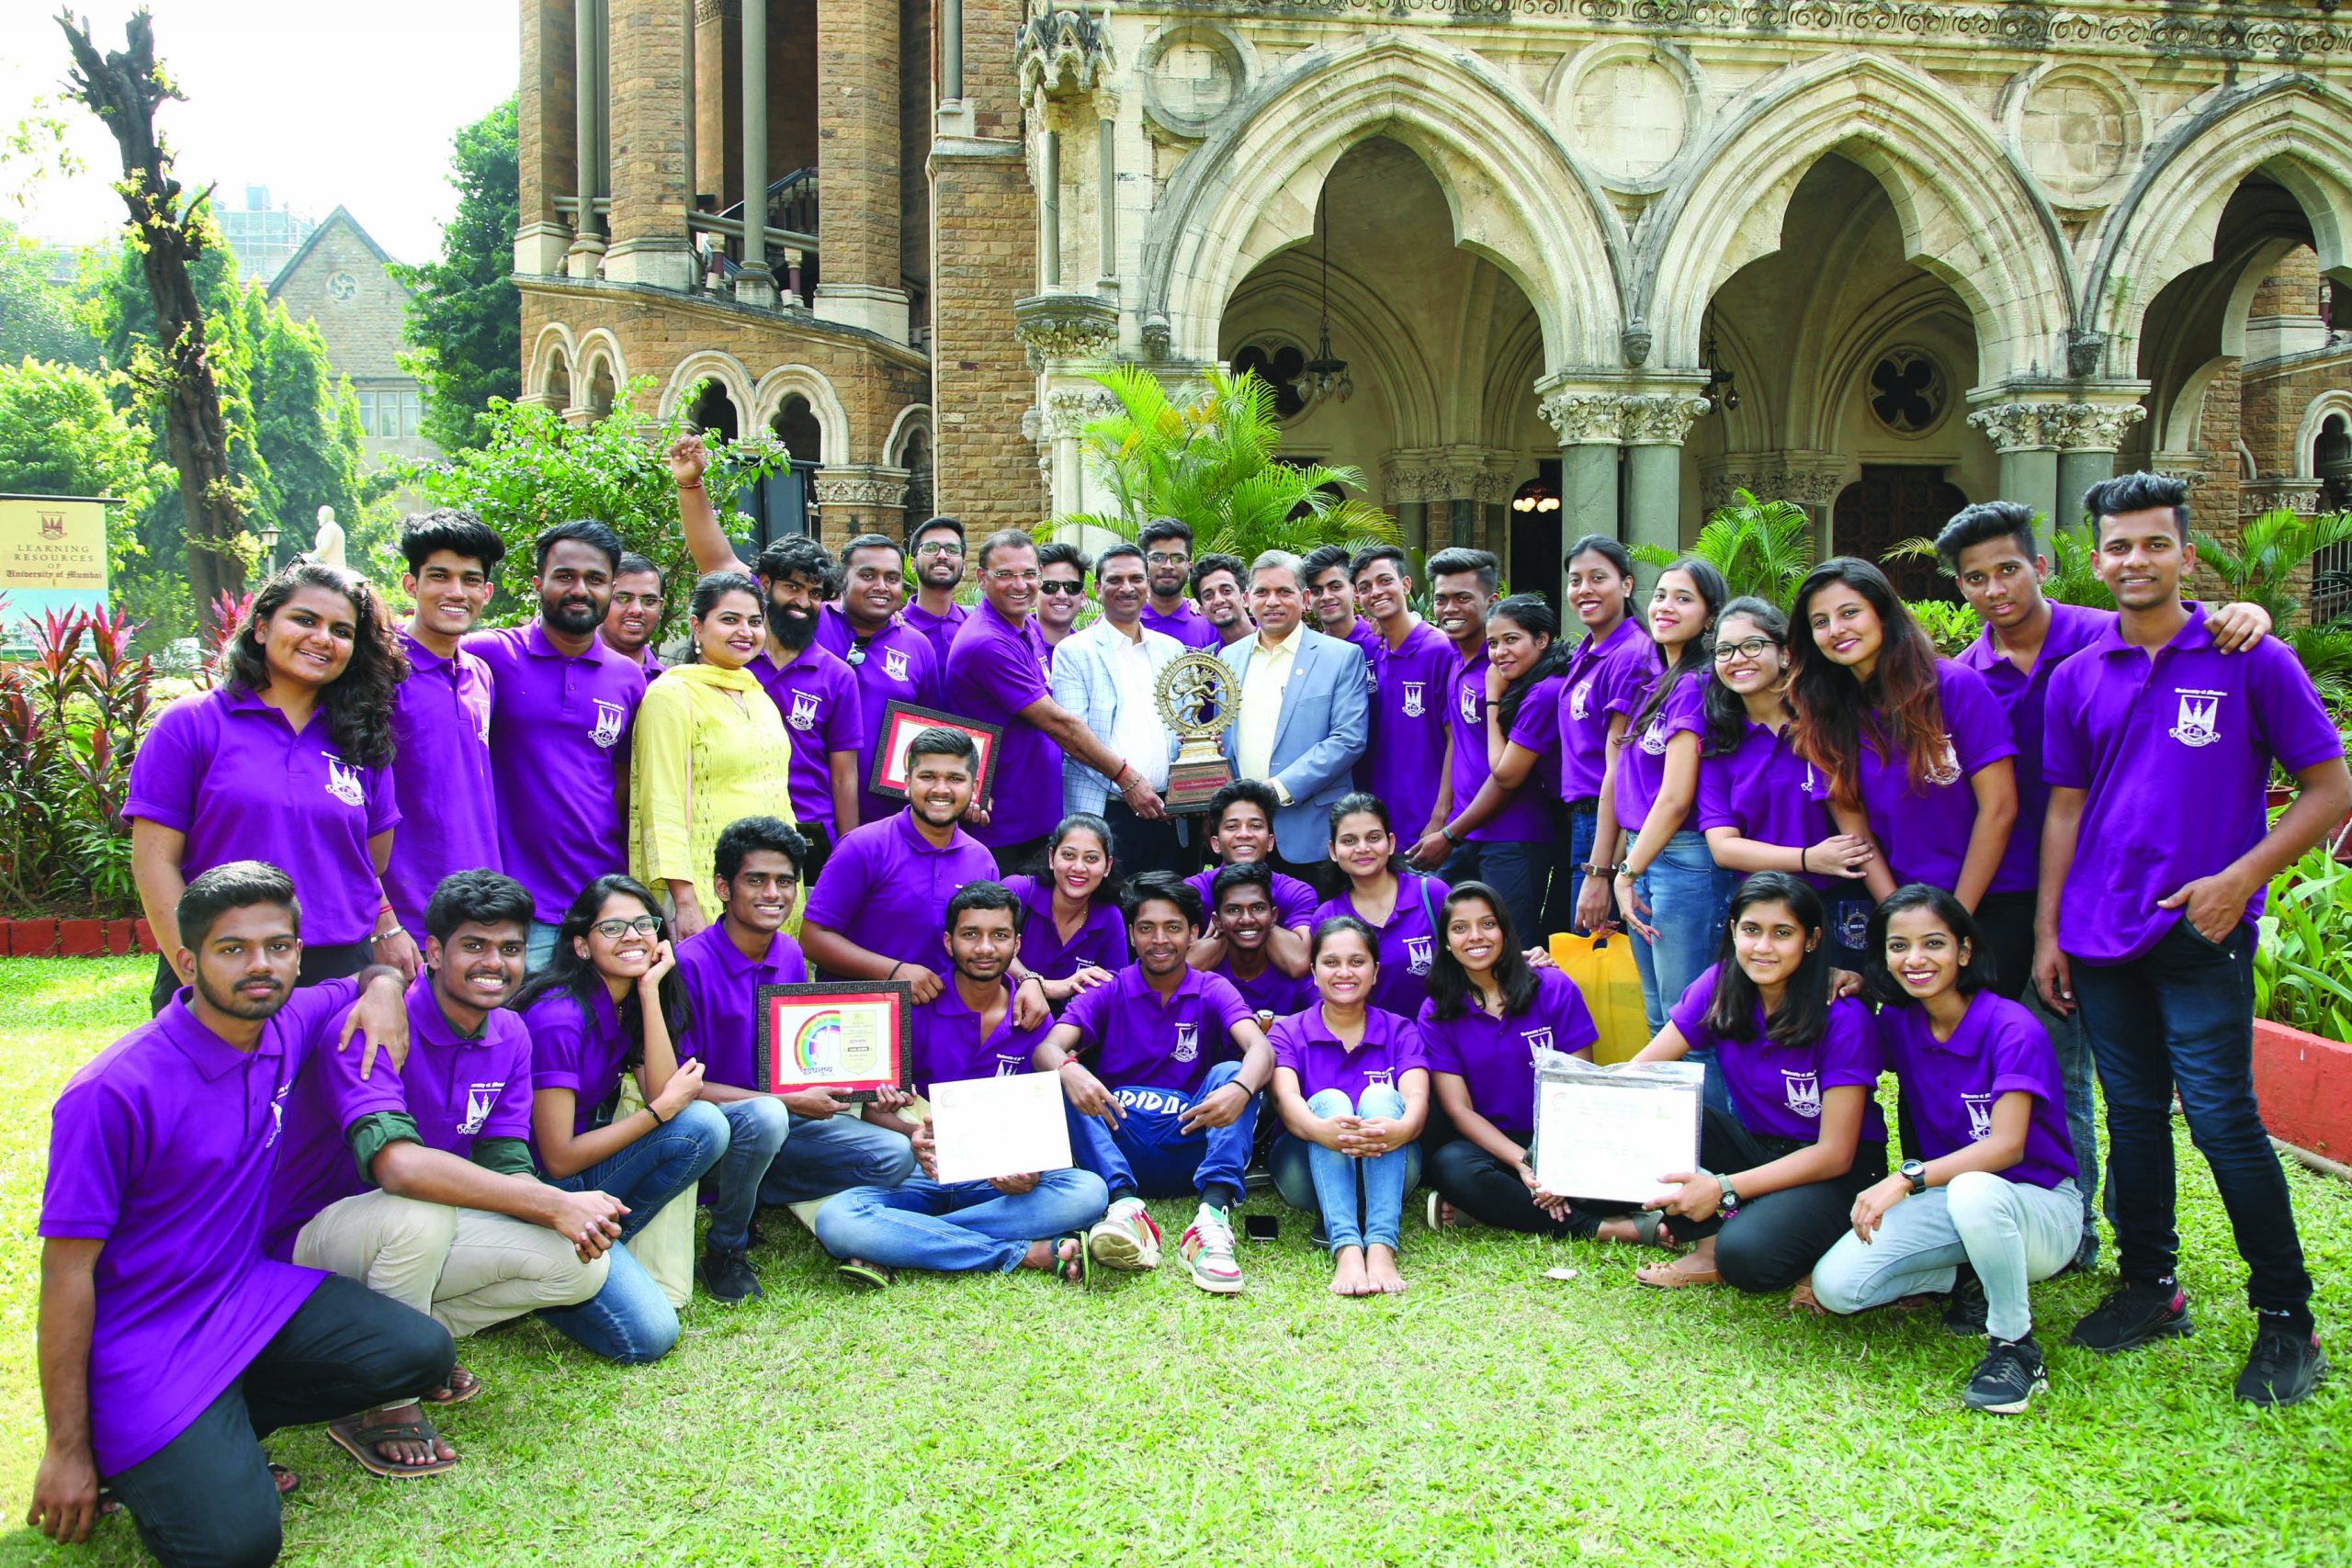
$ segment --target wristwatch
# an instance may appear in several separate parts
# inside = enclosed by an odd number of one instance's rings
[[[1917,1159],[1906,1159],[1898,1166],[1898,1172],[1908,1183],[1910,1192],[1915,1195],[1925,1191],[1928,1186],[1925,1164]]]
[[[1718,1176],[1720,1193],[1718,1212],[1725,1213],[1736,1211],[1740,1201],[1729,1176]]]

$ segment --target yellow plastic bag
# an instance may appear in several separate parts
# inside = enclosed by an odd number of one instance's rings
[[[1628,935],[1621,931],[1594,936],[1558,931],[1551,935],[1549,950],[1554,963],[1575,982],[1599,1031],[1593,1059],[1601,1065],[1631,1059],[1650,1039],[1638,970]]]

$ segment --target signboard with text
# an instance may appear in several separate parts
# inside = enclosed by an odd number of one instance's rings
[[[28,622],[38,625],[45,614],[63,615],[75,611],[104,612],[107,604],[107,507],[111,503],[105,499],[0,494],[0,592],[6,604],[6,624],[0,633],[11,641],[24,637]]]

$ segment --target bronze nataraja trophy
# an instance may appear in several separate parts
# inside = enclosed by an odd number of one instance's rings
[[[1237,720],[1239,700],[1239,680],[1220,658],[1193,649],[1173,659],[1159,671],[1154,694],[1159,716],[1180,741],[1163,795],[1165,808],[1173,815],[1204,811],[1216,793],[1235,780],[1235,769],[1218,747],[1220,734]]]

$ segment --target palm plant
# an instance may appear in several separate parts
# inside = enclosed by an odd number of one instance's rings
[[[2091,527],[2086,524],[2050,532],[2047,557],[2050,567],[2041,585],[2043,595],[2053,603],[2113,611],[2114,600],[2097,574],[2094,564],[2095,547]],[[1882,564],[1919,559],[1932,562],[1945,577],[1955,575],[1937,551],[1932,538],[1922,536],[1900,541],[1881,556]],[[2038,536],[2047,525],[2047,520],[2038,513],[2031,517]]]
[[[1762,501],[1747,490],[1735,490],[1733,502],[1711,513],[1687,554],[1708,561],[1722,573],[1733,596],[1757,596],[1785,609],[1792,603],[1796,590],[1815,562],[1812,519],[1800,505],[1785,501]],[[1631,551],[1644,564],[1661,569],[1672,565],[1679,553],[1644,545]]]
[[[1320,544],[1398,543],[1396,525],[1385,513],[1360,500],[1335,497],[1328,487],[1361,488],[1364,477],[1356,468],[1282,461],[1272,389],[1250,371],[1238,376],[1213,368],[1180,399],[1171,397],[1156,375],[1139,367],[1118,365],[1093,378],[1119,401],[1117,410],[1087,424],[1080,436],[1089,466],[1116,503],[1116,511],[1068,514],[1041,527],[1041,534],[1075,523],[1132,540],[1150,517],[1174,515],[1193,527],[1195,555],[1222,551],[1247,561],[1272,548],[1303,555]]]
[[[2352,512],[2303,516],[2286,509],[2273,509],[2245,522],[2233,547],[2199,530],[2190,535],[2200,562],[2220,581],[2225,599],[2256,604],[2269,613],[2276,626],[2288,626],[2303,605],[2294,581],[2323,554],[2352,544]]]

